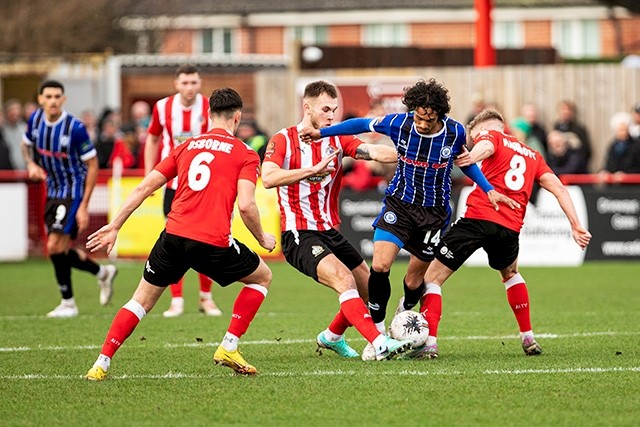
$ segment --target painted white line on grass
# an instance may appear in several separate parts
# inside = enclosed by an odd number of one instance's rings
[[[472,371],[467,372],[443,370],[424,371],[416,370],[386,371],[377,372],[373,371],[339,370],[316,370],[307,372],[292,372],[288,371],[259,373],[258,376],[279,377],[315,377],[348,376],[427,376],[472,375],[476,373]],[[477,373],[484,375],[514,375],[531,374],[542,375],[562,373],[576,374],[587,373],[615,373],[640,372],[640,367],[612,367],[608,368],[588,367],[586,368],[570,368],[511,370],[486,370]],[[206,375],[200,374],[186,374],[178,372],[169,372],[164,374],[138,375],[119,375],[109,376],[107,380],[133,380],[156,379],[210,379],[219,377],[219,375],[210,374]],[[54,375],[32,374],[23,374],[21,375],[8,375],[0,376],[0,380],[84,380],[85,376],[75,375]],[[238,376],[233,373],[229,373],[229,376]]]
[[[0,347],[0,352],[13,352],[36,351],[58,351],[81,350],[88,350],[101,349],[101,345],[84,345],[80,346],[46,346],[28,347],[24,346],[18,347]]]
[[[72,322],[79,319],[81,320],[88,319],[113,318],[114,314],[113,312],[107,312],[103,313],[83,314],[73,318],[53,319],[48,317],[44,314],[16,315],[10,315],[0,316],[0,321],[8,321],[41,320],[49,322]],[[290,317],[299,316],[301,313],[291,312],[259,312],[256,317]],[[180,317],[184,318],[188,318],[192,317],[205,318],[205,315],[199,312],[192,312],[190,313],[185,313]],[[164,319],[161,312],[154,312],[146,315],[144,319]],[[223,318],[218,318],[221,320],[228,321]],[[171,320],[166,321],[171,322]]]
[[[558,368],[542,369],[507,370],[487,370],[483,371],[483,374],[504,374],[509,375],[532,374],[544,374],[567,373],[597,373],[620,372],[640,372],[640,367],[623,367],[601,368],[590,367],[586,368],[570,368],[560,369]]]
[[[89,350],[100,349],[102,345],[82,345],[78,346],[44,346],[30,347],[26,346],[12,347],[0,347],[0,353],[22,352],[29,351],[58,351],[81,350]],[[640,331],[625,331],[621,332],[605,331],[600,332],[590,332],[567,334],[536,334],[536,338],[553,339],[578,338],[584,338],[606,336],[633,336],[640,335]],[[273,340],[255,340],[241,341],[241,345],[283,345],[315,343],[315,339],[275,339]],[[445,336],[441,339],[448,340],[466,340],[470,341],[483,340],[514,340],[520,337],[513,335],[508,336]],[[215,347],[219,346],[220,342],[191,342],[187,343],[166,343],[161,346],[167,348],[188,348]],[[364,341],[364,338],[358,337],[353,337],[349,341]]]

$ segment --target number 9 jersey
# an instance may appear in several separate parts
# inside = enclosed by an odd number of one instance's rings
[[[234,204],[238,194],[238,181],[242,179],[255,183],[259,174],[259,156],[255,151],[225,130],[221,129],[213,129],[202,135],[188,139],[182,144],[170,151],[172,152],[154,168],[169,180],[178,176],[178,187],[167,218],[166,231],[171,234],[210,244],[219,247],[229,247],[234,243],[231,234],[231,222]]]
[[[472,219],[487,220],[501,225],[516,232],[520,232],[524,219],[527,205],[532,193],[534,184],[544,173],[553,173],[541,153],[518,141],[516,137],[493,130],[485,131],[478,133],[474,140],[474,144],[484,140],[489,141],[494,147],[494,153],[479,164],[482,172],[496,190],[520,203],[521,209],[511,209],[505,205],[500,205],[498,212],[494,209],[484,192],[476,186],[467,199],[467,207],[464,217]]]

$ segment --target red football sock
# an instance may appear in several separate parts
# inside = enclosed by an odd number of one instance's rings
[[[199,277],[200,289],[201,292],[208,293],[211,291],[212,283],[212,279],[211,279],[207,276],[199,273],[198,276]]]
[[[341,310],[339,310],[332,321],[328,328],[330,332],[331,332],[337,335],[343,335],[348,327],[352,326],[348,319],[345,316]]]
[[[420,311],[421,313],[428,323],[429,329],[429,336],[437,337],[438,328],[442,313],[442,304],[441,287],[433,283],[428,283],[426,286],[426,293],[422,298]]]
[[[519,273],[505,281],[506,291],[508,302],[516,318],[520,331],[521,332],[532,331],[530,316],[530,306],[528,292],[525,281]]]
[[[173,298],[183,297],[183,286],[184,278],[182,278],[175,284],[170,285],[170,291]]]
[[[339,298],[341,304],[340,309],[347,321],[357,329],[360,333],[368,342],[372,343],[374,339],[378,337],[380,333],[377,329],[366,306],[356,290],[352,289],[342,293]]]
[[[140,304],[133,300],[131,300],[119,310],[113,320],[102,347],[101,354],[111,358],[124,342],[131,334],[146,313]]]
[[[250,324],[265,298],[268,290],[264,287],[256,284],[250,284],[243,287],[235,301],[233,308],[231,320],[228,330],[228,332],[239,338],[246,332]]]

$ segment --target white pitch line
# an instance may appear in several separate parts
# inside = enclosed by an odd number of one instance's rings
[[[483,371],[483,374],[496,374],[500,375],[505,374],[509,375],[532,374],[544,374],[567,373],[596,373],[619,372],[640,372],[640,367],[620,367],[604,368],[589,367],[585,368],[568,368],[562,369],[558,368],[542,369],[507,370],[489,370]]]
[[[257,377],[308,377],[365,376],[412,376],[471,375],[475,374],[490,375],[516,375],[579,374],[640,372],[640,367],[611,367],[607,368],[591,367],[583,368],[564,368],[542,369],[512,370],[487,370],[479,372],[467,371],[469,372],[440,370],[428,371],[412,370],[390,371],[382,371],[330,370],[316,370],[308,372],[292,372],[288,371],[259,373]],[[107,377],[109,381],[118,380],[170,379],[210,379],[219,377],[218,375],[186,374],[178,372],[170,372],[163,374],[141,375],[116,375]],[[0,376],[0,380],[84,380],[84,376],[76,375],[54,375],[32,374],[23,374],[21,375],[8,375]],[[237,375],[229,372],[229,377]]]
[[[25,321],[40,320],[48,322],[72,322],[76,320],[108,318],[112,319],[114,315],[113,311],[104,313],[82,314],[74,318],[64,319],[53,319],[49,318],[44,314],[16,315],[10,315],[0,316],[0,321]],[[262,313],[257,313],[257,317],[291,317],[298,316],[300,313],[288,312],[268,312]],[[184,314],[180,317],[185,318],[193,317],[206,318],[202,313],[194,312]],[[154,318],[163,319],[162,313],[153,311],[155,312],[146,315],[145,319]]]
[[[640,331],[625,331],[621,332],[605,331],[600,332],[590,332],[566,334],[556,334],[548,333],[536,334],[536,338],[551,339],[582,338],[608,336],[631,336],[640,335]],[[34,351],[60,351],[83,350],[91,350],[100,349],[102,345],[81,345],[77,346],[44,346],[30,347],[26,346],[12,347],[0,347],[0,353],[4,353]],[[241,345],[285,345],[315,343],[314,339],[275,339],[273,340],[261,340],[241,341]],[[514,340],[519,338],[514,335],[506,336],[448,336],[440,337],[444,340],[465,340],[469,341],[484,340]],[[216,347],[221,343],[217,342],[191,342],[187,343],[166,343],[161,346],[167,348],[187,348]],[[360,337],[354,337],[349,341],[365,341]],[[149,346],[156,348],[158,346]]]

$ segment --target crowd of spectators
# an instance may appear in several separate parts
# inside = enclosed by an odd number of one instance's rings
[[[575,103],[569,100],[563,100],[558,103],[557,114],[552,127],[548,132],[540,119],[537,107],[534,103],[525,103],[522,107],[521,115],[510,121],[508,131],[520,140],[541,153],[554,172],[559,175],[570,174],[590,174],[589,164],[592,156],[593,144],[586,127],[578,118],[578,112]],[[619,182],[625,174],[640,173],[640,101],[632,107],[632,112],[614,112],[611,117],[611,138],[597,143],[606,145],[606,155],[602,165],[592,167],[598,173],[601,182]],[[468,121],[480,107],[478,99],[473,98]]]
[[[590,174],[589,164],[593,150],[591,138],[585,126],[579,119],[576,104],[569,100],[562,100],[558,104],[555,120],[551,129],[546,129],[535,104],[528,102],[522,105],[521,114],[509,121],[508,131],[533,148],[540,151],[555,174]],[[98,114],[89,108],[79,115],[97,149],[100,169],[112,168],[116,163],[125,169],[144,169],[144,148],[151,112],[150,104],[141,100],[132,103],[126,123],[119,109],[105,109]],[[640,173],[640,101],[632,107],[630,112],[616,112],[610,117],[611,129],[610,140],[595,142],[607,146],[603,164],[592,168],[603,181],[617,181],[627,173]],[[30,102],[23,104],[18,99],[10,99],[4,102],[0,115],[0,169],[11,170],[25,170],[20,147],[28,119],[37,108],[37,104]],[[344,163],[345,171],[343,186],[359,191],[376,189],[383,190],[395,171],[393,166],[349,159]],[[269,137],[252,118],[242,122],[238,130],[238,136],[257,152],[263,160]],[[476,94],[466,120],[472,120],[475,115],[489,104]],[[373,100],[368,117],[382,116],[386,114],[384,104],[379,100]],[[390,144],[383,136],[372,133],[360,135],[361,139],[371,143]]]

